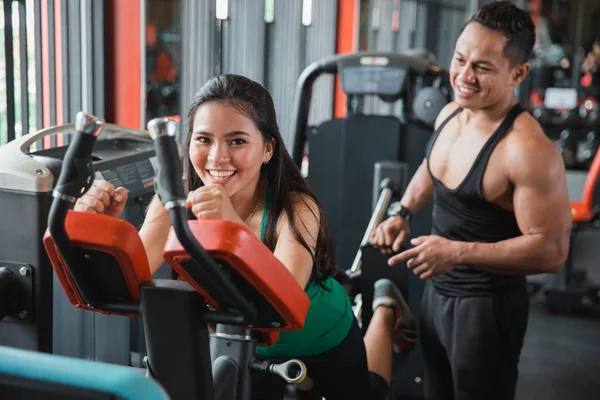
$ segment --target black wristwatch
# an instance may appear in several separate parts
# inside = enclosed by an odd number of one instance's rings
[[[413,216],[409,209],[401,205],[399,201],[392,203],[389,207],[387,211],[387,213],[389,217],[398,216],[405,219],[406,221],[410,223],[413,217]]]

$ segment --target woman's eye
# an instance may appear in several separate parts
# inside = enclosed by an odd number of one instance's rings
[[[231,145],[237,146],[240,145],[247,143],[244,139],[236,138],[231,141]]]
[[[200,142],[198,143],[208,144],[210,143],[210,139],[211,138],[200,136],[196,138],[196,141]]]

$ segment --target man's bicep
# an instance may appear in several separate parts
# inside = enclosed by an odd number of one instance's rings
[[[571,219],[569,199],[563,160],[555,149],[549,149],[538,157],[531,156],[526,160],[518,163],[515,167],[513,182],[514,186],[513,205],[518,224],[523,234],[554,233],[562,234],[570,229]]]

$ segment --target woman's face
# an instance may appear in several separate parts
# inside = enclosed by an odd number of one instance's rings
[[[209,102],[199,107],[195,114],[189,150],[190,160],[197,174],[205,185],[218,184],[222,185],[229,197],[241,192],[253,193],[258,183],[262,164],[269,161],[273,153],[273,143],[266,143],[261,133],[252,120],[233,107],[225,103]]]

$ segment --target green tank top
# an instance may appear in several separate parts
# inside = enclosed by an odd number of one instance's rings
[[[330,277],[320,284],[310,281],[304,290],[310,300],[310,305],[303,328],[297,331],[285,332],[280,332],[279,339],[274,345],[267,347],[257,346],[256,353],[260,356],[278,359],[316,355],[331,349],[341,343],[347,335],[351,327],[354,317],[349,297],[342,286],[334,278]],[[262,214],[260,235],[261,241],[267,224],[266,212]],[[269,195],[269,189],[267,188],[267,200]]]

